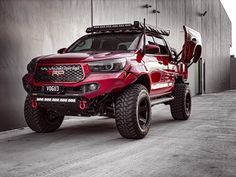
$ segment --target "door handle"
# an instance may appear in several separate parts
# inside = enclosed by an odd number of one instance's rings
[[[163,61],[158,61],[159,64],[163,64]]]

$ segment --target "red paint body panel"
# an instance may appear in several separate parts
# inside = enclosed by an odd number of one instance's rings
[[[175,77],[182,75],[187,80],[187,69],[184,64],[170,64],[170,56],[143,56],[139,53],[135,54],[134,52],[126,53],[113,53],[107,52],[105,53],[99,53],[94,55],[85,53],[73,54],[60,54],[52,55],[44,57],[38,59],[37,67],[42,66],[54,66],[64,64],[81,64],[83,68],[85,76],[84,80],[80,82],[76,83],[66,82],[49,82],[45,83],[39,82],[35,82],[34,75],[28,73],[26,77],[29,77],[30,82],[28,84],[34,87],[36,86],[57,85],[61,85],[65,87],[78,87],[90,83],[98,83],[100,87],[96,92],[88,93],[83,96],[89,99],[108,93],[115,91],[116,92],[120,91],[136,81],[140,76],[144,75],[148,75],[150,82],[151,86],[150,95],[159,95],[167,93],[172,91],[174,87]],[[91,73],[88,63],[96,61],[106,60],[119,57],[124,57],[128,60],[124,71],[117,73]],[[104,57],[109,56],[106,58]]]

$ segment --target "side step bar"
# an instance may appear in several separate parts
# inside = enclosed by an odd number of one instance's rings
[[[175,98],[172,96],[167,96],[169,97],[164,97],[158,98],[151,100],[151,106],[153,106],[164,103],[170,101],[171,101]]]

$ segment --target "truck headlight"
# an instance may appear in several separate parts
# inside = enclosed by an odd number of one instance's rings
[[[119,59],[106,60],[95,62],[91,62],[88,64],[92,72],[117,72],[123,70],[126,64],[126,60],[125,58],[121,58]]]

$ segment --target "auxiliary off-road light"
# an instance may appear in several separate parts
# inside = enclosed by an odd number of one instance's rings
[[[26,82],[23,86],[26,92],[29,93],[31,92],[31,86],[28,84]]]
[[[90,83],[88,87],[90,91],[94,91],[97,90],[98,86],[97,84],[93,83],[91,85]]]
[[[35,63],[33,59],[27,66],[27,69],[28,73],[33,73],[35,71],[36,65],[36,61]]]
[[[89,83],[91,84],[87,84],[82,86],[84,88],[82,90],[84,91],[83,94],[91,92],[93,92],[99,89],[99,84],[95,83]]]
[[[28,83],[30,83],[32,79],[31,75],[27,74],[25,75],[24,75],[23,79],[22,77],[23,86],[26,92],[28,93],[32,91],[31,85]]]
[[[36,100],[38,102],[47,102],[62,103],[76,103],[76,98],[58,98],[54,97],[56,98],[52,97],[37,97]]]
[[[90,61],[89,66],[92,72],[118,72],[124,69],[124,68],[126,64],[126,59],[124,58],[120,58],[118,59],[106,60],[95,62],[91,62]]]

